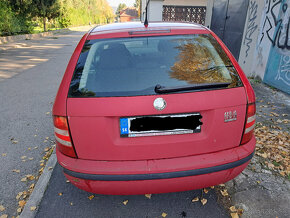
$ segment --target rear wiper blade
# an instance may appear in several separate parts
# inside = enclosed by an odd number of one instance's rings
[[[169,87],[165,87],[160,85],[159,84],[155,86],[155,92],[160,94],[165,93],[177,92],[182,91],[198,90],[203,89],[219,88],[223,88],[228,86],[232,83],[209,83],[207,84],[196,84],[184,86]]]

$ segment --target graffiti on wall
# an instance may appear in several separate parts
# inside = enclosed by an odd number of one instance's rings
[[[289,56],[285,55],[287,56],[282,56],[280,62],[280,66],[278,72],[278,73],[275,79],[277,80],[281,80],[290,87],[290,54]]]
[[[290,12],[290,0],[266,0],[267,6],[265,20],[262,27],[262,35],[260,44],[264,40],[268,40],[271,46],[264,78],[265,82],[278,88],[290,94],[290,49],[289,34]]]
[[[247,23],[245,37],[243,43],[247,47],[246,52],[246,58],[248,57],[249,53],[250,50],[252,45],[251,45],[253,41],[253,35],[257,29],[258,27],[257,23],[256,22],[257,18],[257,14],[258,6],[256,1],[253,1],[251,0],[249,4],[248,18]],[[244,63],[246,62],[245,60]]]
[[[282,50],[287,49],[285,50],[290,50],[289,34],[290,15],[288,2],[281,0],[266,0],[266,17],[262,28],[263,34],[262,32],[261,42],[266,36],[268,40],[269,39],[272,44],[273,47],[277,47]]]

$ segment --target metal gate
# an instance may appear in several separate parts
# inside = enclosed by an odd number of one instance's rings
[[[163,21],[175,21],[192,22],[202,24],[204,25],[205,21],[206,13],[206,7],[200,6],[176,6],[164,5],[163,8]]]
[[[249,0],[215,0],[214,3],[211,24],[211,29],[220,37],[230,50],[237,60],[239,57],[244,29],[246,19]]]

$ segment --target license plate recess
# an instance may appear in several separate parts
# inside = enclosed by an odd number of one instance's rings
[[[186,134],[197,133],[201,132],[201,128],[202,124],[201,120],[202,116],[198,113],[192,113],[188,114],[182,114],[160,115],[144,116],[128,117],[124,117],[120,118],[120,137],[133,137],[154,136],[167,135]]]

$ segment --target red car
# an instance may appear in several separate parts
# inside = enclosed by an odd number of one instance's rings
[[[57,94],[53,109],[54,128],[57,145],[57,157],[66,177],[78,188],[94,193],[119,195],[173,192],[198,189],[215,185],[231,180],[243,171],[253,156],[256,142],[254,137],[255,113],[255,97],[253,89],[239,65],[228,49],[214,33],[202,25],[183,23],[160,23],[149,23],[148,28],[141,23],[122,23],[95,27],[83,36],[73,54],[67,68]]]

